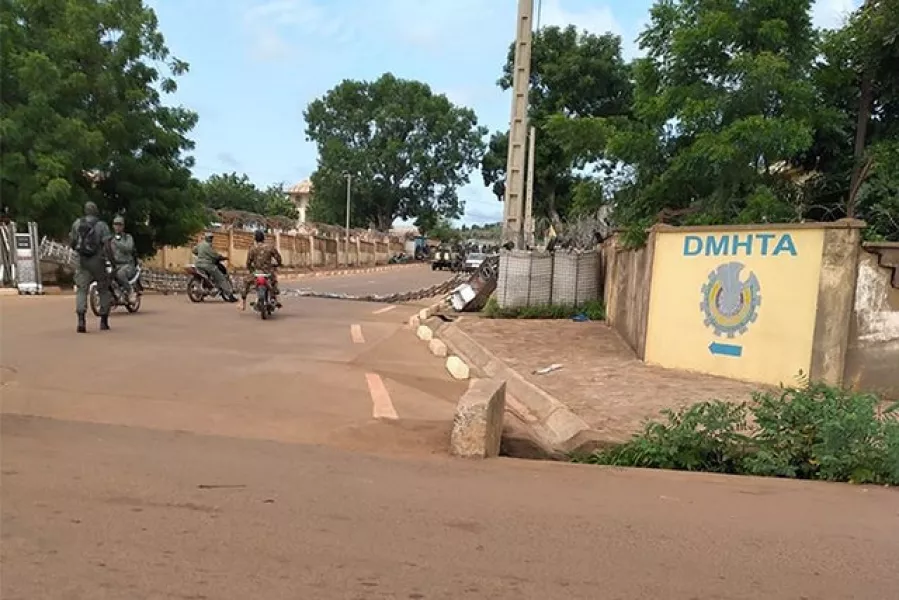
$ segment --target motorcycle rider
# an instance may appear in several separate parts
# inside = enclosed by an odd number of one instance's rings
[[[113,267],[113,273],[116,280],[119,284],[126,299],[131,302],[134,291],[129,281],[135,275],[136,269],[135,250],[133,237],[124,231],[125,219],[120,215],[114,218],[113,222],[114,234],[109,243],[109,254]]]
[[[207,232],[204,237],[204,241],[200,242],[193,250],[193,254],[197,256],[195,263],[195,267],[210,278],[221,292],[226,302],[237,302],[237,298],[234,296],[230,280],[218,267],[218,262],[224,258],[224,256],[215,251],[212,244],[214,236],[213,232]]]
[[[246,266],[249,274],[245,281],[241,296],[240,311],[245,310],[247,296],[254,283],[252,273],[265,273],[269,275],[272,293],[278,308],[282,306],[278,298],[280,292],[274,266],[281,266],[283,262],[281,254],[273,245],[265,243],[265,234],[261,229],[255,231],[254,236],[255,244],[248,250]]]

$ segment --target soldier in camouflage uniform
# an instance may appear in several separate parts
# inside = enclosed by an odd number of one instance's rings
[[[193,250],[193,254],[197,256],[195,263],[196,269],[206,274],[215,284],[222,294],[223,299],[227,302],[238,302],[234,296],[229,277],[222,273],[218,267],[218,263],[224,256],[214,250],[213,245],[214,236],[211,232],[207,232],[204,236],[204,241],[199,243]]]
[[[113,265],[113,275],[119,284],[126,299],[131,300],[134,291],[129,281],[136,273],[135,247],[133,237],[124,231],[124,218],[120,215],[115,217],[113,221],[114,235],[109,243],[111,258]]]
[[[280,293],[277,277],[274,268],[282,265],[282,258],[280,252],[272,245],[265,243],[265,236],[263,230],[257,230],[254,235],[255,243],[248,251],[246,266],[249,274],[245,281],[244,287],[241,294],[240,310],[245,310],[247,296],[254,284],[253,273],[267,273],[270,277],[272,293],[275,297],[276,304],[280,309],[281,305],[278,297]]]
[[[86,324],[85,320],[88,301],[88,293],[91,283],[97,282],[99,298],[100,330],[109,330],[108,319],[111,301],[111,295],[106,267],[109,240],[112,236],[108,225],[98,217],[98,208],[94,202],[87,202],[84,207],[84,215],[73,223],[70,234],[70,246],[79,256],[74,278],[76,293],[77,333],[86,333]]]

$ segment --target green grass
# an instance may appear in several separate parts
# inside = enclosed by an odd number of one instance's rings
[[[663,420],[650,422],[629,442],[582,457],[573,457],[574,461],[596,464],[846,482],[865,484],[899,485],[899,403],[885,409],[883,401],[874,395],[858,393],[820,384],[811,384],[803,387],[782,389],[779,393],[756,393],[752,403],[735,404],[719,401],[702,402],[677,411],[662,411]]]
[[[500,308],[495,298],[491,297],[486,304],[483,310],[484,317],[495,319],[570,319],[579,314],[585,314],[590,320],[597,321],[604,320],[605,316],[604,304],[600,300],[589,301],[577,307],[568,305],[546,305],[517,308]]]

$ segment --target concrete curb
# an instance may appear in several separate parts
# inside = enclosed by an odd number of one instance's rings
[[[456,407],[450,441],[450,453],[455,456],[465,458],[480,459],[496,457],[500,454],[504,422],[506,398],[506,383],[502,381],[486,379],[471,380],[467,391],[460,399]]]
[[[434,340],[443,342],[448,352],[448,360],[453,359],[455,369],[459,369],[456,360],[468,366],[469,378],[501,380],[506,382],[506,411],[512,416],[528,431],[534,442],[545,454],[553,458],[563,458],[572,453],[590,452],[610,443],[562,402],[530,382],[473,339],[453,322],[448,324],[441,321],[421,324],[417,327],[432,329],[430,345]]]

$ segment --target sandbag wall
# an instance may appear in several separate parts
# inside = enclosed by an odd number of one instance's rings
[[[500,308],[522,308],[532,306],[563,305],[576,306],[599,298],[601,293],[600,278],[600,256],[596,250],[583,252],[559,250],[553,253],[537,251],[501,251],[496,293],[495,297]]]

